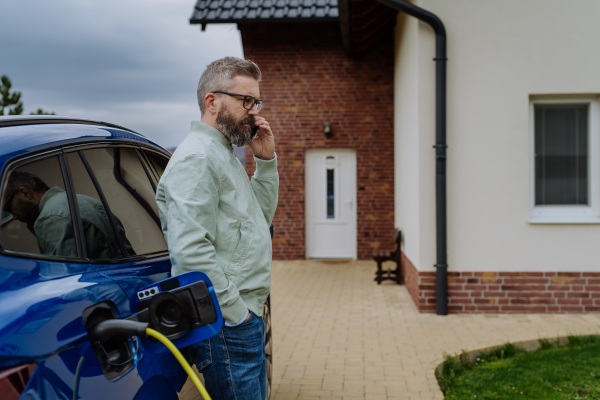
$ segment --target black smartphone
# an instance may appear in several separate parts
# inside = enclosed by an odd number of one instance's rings
[[[260,127],[255,125],[255,126],[252,127],[251,134],[251,138],[253,139],[256,135],[258,132],[260,128]]]

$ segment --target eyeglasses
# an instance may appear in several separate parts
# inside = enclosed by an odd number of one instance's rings
[[[243,97],[243,107],[248,110],[251,110],[256,104],[257,110],[257,112],[261,110],[263,105],[263,101],[257,99],[252,96],[233,93],[221,91],[215,91],[211,93],[218,93],[225,94],[231,96]]]

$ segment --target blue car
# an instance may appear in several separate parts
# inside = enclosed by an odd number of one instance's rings
[[[168,352],[156,354],[148,352],[137,338],[129,339],[128,358],[112,360],[110,376],[94,354],[82,316],[85,310],[98,303],[112,302],[122,317],[131,316],[130,301],[139,289],[170,277],[171,264],[155,201],[156,186],[169,160],[169,152],[129,129],[107,123],[60,117],[13,116],[0,118],[0,186],[2,214],[0,229],[0,400],[25,399],[175,399],[186,378],[175,358]],[[269,306],[267,302],[265,313],[267,353],[268,388],[270,393],[272,352]]]

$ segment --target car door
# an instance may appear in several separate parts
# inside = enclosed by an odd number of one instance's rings
[[[77,386],[80,381],[80,393],[97,398],[98,393],[114,394],[113,398],[132,398],[146,384],[139,374],[127,374],[118,382],[107,381],[93,356],[81,316],[84,309],[100,301],[111,300],[122,312],[128,310],[128,299],[120,285],[100,272],[86,259],[78,230],[80,219],[71,187],[70,173],[66,157],[60,149],[36,155],[23,157],[6,164],[2,176],[2,219],[0,227],[0,368],[9,381],[13,377],[12,370],[25,368],[29,375],[23,398],[40,399],[71,399],[77,396]],[[9,385],[2,385],[2,399],[8,399],[20,397]],[[39,204],[32,208],[31,195],[41,197]],[[139,361],[137,355],[135,360],[128,361],[134,364]]]
[[[140,288],[164,279],[170,276],[171,264],[162,232],[155,197],[157,178],[157,169],[168,162],[166,155],[155,150],[153,156],[157,161],[156,165],[152,165],[138,144],[105,144],[74,146],[64,149],[77,204],[83,221],[88,199],[93,199],[97,204],[101,203],[117,240],[112,253],[94,245],[94,241],[86,237],[86,226],[80,227],[83,234],[82,242],[88,244],[85,249],[85,255],[95,271],[120,286],[125,300],[120,302],[119,310],[125,318],[130,315],[129,300]],[[136,373],[144,383],[138,390],[136,397],[157,398],[155,393],[169,391],[174,395],[182,386],[186,377],[178,363],[170,353],[155,355],[146,352],[142,346],[140,350],[142,357],[136,367]],[[85,391],[84,380],[79,389]]]

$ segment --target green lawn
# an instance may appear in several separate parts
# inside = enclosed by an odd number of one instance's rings
[[[447,400],[468,399],[546,399],[550,400],[569,399],[600,399],[600,339],[596,337],[574,337],[566,347],[557,347],[546,341],[542,343],[542,349],[532,352],[524,352],[509,344],[491,354],[484,355],[475,363],[460,361],[460,357],[447,357],[444,372],[438,379]]]

